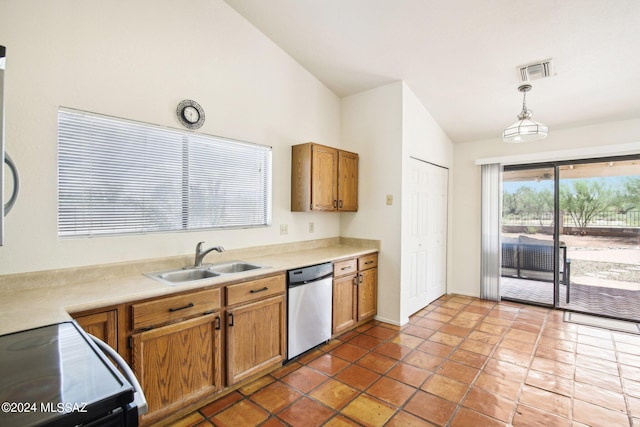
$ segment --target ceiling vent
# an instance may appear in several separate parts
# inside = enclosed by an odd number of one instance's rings
[[[524,65],[518,67],[520,80],[522,82],[528,82],[539,79],[544,78],[550,77],[554,75],[553,64],[553,59],[548,59],[546,60],[537,62]]]

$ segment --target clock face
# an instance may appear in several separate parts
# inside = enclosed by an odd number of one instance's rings
[[[202,108],[198,103],[192,100],[184,100],[179,103],[176,111],[178,119],[182,125],[189,129],[198,129],[203,125],[205,118],[204,110]]]
[[[192,106],[188,106],[183,109],[183,115],[184,119],[193,124],[197,122],[199,118],[199,113],[197,109]]]

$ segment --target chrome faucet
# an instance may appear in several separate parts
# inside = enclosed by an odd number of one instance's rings
[[[202,249],[203,241],[200,241],[196,246],[196,251],[195,256],[194,267],[199,267],[202,265],[202,261],[205,256],[211,251],[224,252],[224,248],[221,246],[215,246],[210,248],[203,251]]]

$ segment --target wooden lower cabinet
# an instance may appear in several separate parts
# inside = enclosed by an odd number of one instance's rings
[[[208,394],[218,391],[222,387],[221,364],[222,348],[221,344],[220,313],[213,313],[132,335],[132,366],[141,384],[148,402],[149,412],[141,418],[145,424],[155,422]]]
[[[357,259],[358,275],[358,279],[357,318],[359,322],[372,318],[377,312],[377,304],[378,272],[377,268],[378,262],[378,253],[361,256]]]
[[[377,312],[377,253],[356,258],[340,261],[334,263],[332,333],[335,335],[353,328],[361,322],[367,321],[374,317]]]
[[[118,350],[117,319],[118,314],[116,309],[91,314],[73,315],[74,318],[79,325],[88,333],[96,337],[106,343],[115,350]]]
[[[285,294],[227,309],[226,336],[227,358],[227,385],[232,385],[274,365],[284,360],[286,356],[286,305]]]
[[[355,283],[356,277],[353,275],[336,278],[333,281],[333,305],[332,334],[338,334],[350,329],[356,324],[357,308],[356,302]]]
[[[141,425],[163,424],[207,403],[228,389],[241,386],[243,381],[278,366],[286,358],[286,282],[284,273],[246,281],[242,281],[219,287],[191,291],[127,304],[127,321],[132,367],[142,387],[148,402],[149,412],[141,418]]]
[[[357,293],[358,291],[357,318],[359,322],[373,317],[377,312],[377,267],[359,272],[358,284]]]

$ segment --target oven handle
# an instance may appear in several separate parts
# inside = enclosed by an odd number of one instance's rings
[[[134,388],[134,403],[138,409],[138,415],[145,415],[148,411],[148,405],[141,386],[130,367],[129,367],[125,361],[115,350],[98,338],[90,334],[88,334],[97,346],[116,362],[118,366],[122,371],[124,375],[133,386]]]

